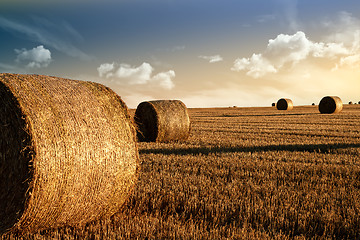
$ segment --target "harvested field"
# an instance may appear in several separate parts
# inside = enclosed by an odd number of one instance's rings
[[[122,211],[107,221],[94,222],[81,229],[65,228],[43,231],[27,237],[38,239],[58,238],[69,239],[81,238],[100,239],[127,239],[131,238],[148,239],[298,239],[360,239],[360,105],[344,105],[342,112],[334,115],[320,114],[316,106],[296,107],[290,112],[280,112],[271,107],[255,108],[188,109],[192,124],[192,131],[187,141],[179,143],[139,143],[141,167],[138,184],[132,195]]]

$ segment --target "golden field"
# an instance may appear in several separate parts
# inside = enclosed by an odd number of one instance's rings
[[[97,221],[77,229],[67,227],[39,232],[23,239],[313,239],[360,239],[360,105],[345,105],[343,110],[340,114],[325,115],[318,112],[317,106],[296,106],[292,111],[278,111],[275,107],[253,108],[234,108],[188,109],[191,120],[191,133],[189,139],[184,142],[172,143],[139,143],[140,165],[138,182],[131,196],[121,212],[107,220]],[[12,235],[3,238],[16,238]]]

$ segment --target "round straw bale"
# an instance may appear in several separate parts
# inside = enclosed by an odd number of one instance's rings
[[[138,128],[138,137],[139,141],[166,142],[180,140],[185,140],[188,138],[190,131],[190,121],[187,109],[184,103],[178,100],[157,100],[155,101],[147,101],[139,104],[136,110],[134,118]]]
[[[291,99],[282,98],[280,99],[279,99],[276,105],[277,109],[280,110],[292,110],[293,108],[293,103]]]
[[[136,142],[136,133],[126,106],[119,96],[105,86],[95,83],[36,75],[0,74],[0,234],[5,232],[30,233],[44,229],[65,226],[80,226],[90,221],[113,215],[120,209],[132,191],[137,178],[138,154]]]
[[[322,98],[319,104],[319,109],[320,113],[329,114],[342,112],[343,104],[340,98],[336,96],[327,96]]]

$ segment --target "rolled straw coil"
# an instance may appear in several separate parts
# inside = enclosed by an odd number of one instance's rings
[[[293,103],[291,99],[283,98],[282,98],[278,100],[276,106],[278,110],[292,110],[293,108]]]
[[[341,112],[343,108],[343,104],[341,99],[339,97],[335,96],[327,96],[322,98],[319,104],[319,109],[320,113],[326,114],[330,114],[337,113]]]
[[[136,171],[138,163],[138,154],[134,128],[125,104],[118,95],[108,88],[100,84],[39,75],[0,74],[0,164],[0,233],[8,232],[34,232],[42,229],[53,228],[66,225],[71,226],[79,226],[96,219],[112,215],[120,209],[130,194],[136,181]]]
[[[139,141],[159,142],[163,142],[185,140],[187,139],[190,133],[190,120],[187,109],[184,103],[179,100],[157,100],[153,101],[148,101],[140,103],[137,108],[135,114],[135,120],[138,130],[138,137]]]

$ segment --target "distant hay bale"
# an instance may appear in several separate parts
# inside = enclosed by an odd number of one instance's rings
[[[186,140],[190,133],[190,121],[187,109],[184,103],[178,100],[158,100],[154,101],[147,101],[139,104],[136,110],[134,118],[138,128],[138,137],[139,141],[164,142],[182,140]]]
[[[280,98],[276,104],[277,109],[280,110],[292,110],[293,108],[293,103],[291,99],[281,98],[281,100]]]
[[[44,229],[65,226],[80,226],[90,221],[104,217],[108,217],[119,211],[133,189],[137,176],[138,154],[135,136],[135,130],[125,104],[118,95],[108,88],[100,84],[39,75],[0,74],[0,233],[13,232],[20,234],[29,233]]]
[[[315,106],[315,103],[312,103],[312,106]]]
[[[270,106],[275,107],[276,105],[276,103],[272,103],[272,105]]]
[[[322,98],[319,104],[319,109],[320,113],[327,114],[338,113],[342,111],[343,105],[343,104],[340,98],[336,96],[327,96],[323,98]]]
[[[351,101],[350,100],[348,104],[351,105],[354,103]]]

